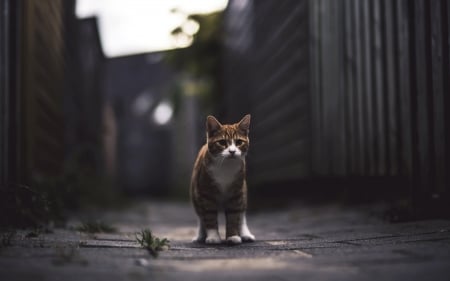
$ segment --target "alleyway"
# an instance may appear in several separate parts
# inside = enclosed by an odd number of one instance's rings
[[[30,231],[18,231],[0,251],[0,280],[208,280],[425,280],[450,280],[450,220],[434,220],[392,224],[385,221],[375,212],[376,207],[356,208],[341,207],[336,205],[320,206],[297,206],[275,211],[261,211],[249,214],[249,225],[257,238],[257,242],[232,247],[224,245],[214,247],[190,243],[195,231],[195,219],[188,203],[141,202],[126,210],[110,212],[94,212],[71,219],[65,228],[56,228],[49,232],[30,236]],[[170,238],[170,250],[161,252],[158,258],[151,257],[147,251],[140,248],[135,239],[135,233],[148,227],[159,237]],[[94,218],[116,228],[117,232],[109,234],[103,233],[87,234],[74,229],[89,218]]]
[[[280,1],[235,0],[184,1],[80,0],[0,0],[0,281],[31,280],[146,280],[247,280],[415,280],[450,281],[450,61],[450,1],[405,0],[381,1],[284,0]],[[248,224],[257,241],[236,246],[193,244],[197,220],[189,202],[165,201],[186,198],[197,151],[204,144],[207,115],[213,115],[224,124],[233,124],[250,113],[251,126],[237,131],[250,131],[245,173],[249,188]],[[156,237],[170,239],[170,246],[154,258],[139,242],[135,234],[149,229]],[[139,196],[141,201],[108,210],[89,207],[114,205],[126,196]],[[46,225],[38,229],[16,229],[28,225]],[[225,172],[216,179],[233,176]],[[278,206],[288,199],[292,204]],[[406,219],[431,218],[424,221]],[[301,201],[327,204],[306,204]]]

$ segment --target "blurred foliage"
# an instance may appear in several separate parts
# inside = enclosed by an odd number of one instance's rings
[[[34,238],[38,237],[42,234],[46,234],[53,233],[53,232],[54,231],[49,228],[41,226],[37,226],[39,227],[36,227],[25,235],[25,238]]]
[[[179,94],[194,95],[198,96],[203,106],[206,108],[213,106],[220,98],[220,54],[222,42],[222,25],[223,13],[219,12],[206,15],[190,15],[187,19],[196,21],[200,26],[199,30],[193,37],[193,42],[191,46],[166,52],[164,59],[168,64],[181,73],[182,81],[174,94],[173,101],[176,111],[180,100]],[[184,32],[181,28],[177,28],[171,32],[173,36],[177,36]]]
[[[2,188],[0,192],[0,225],[3,227],[25,227],[30,226],[35,227],[56,218],[58,215],[54,216],[52,215],[59,213],[55,208],[56,207],[51,200],[48,195],[42,192],[38,192],[34,189],[30,187],[22,185],[9,185]]]
[[[92,233],[113,233],[118,232],[116,228],[105,223],[100,221],[90,221],[86,222],[83,222],[79,227],[78,225],[75,229],[81,232]]]
[[[221,29],[222,13],[215,13],[207,15],[193,15],[189,16],[189,19],[198,22],[200,26],[199,31],[194,36],[192,45],[186,48],[177,49],[167,52],[165,56],[166,61],[177,69],[184,71],[196,77],[213,76],[217,75],[219,68],[219,54],[222,37]],[[175,37],[178,34],[183,32],[181,28],[176,28],[172,33]]]
[[[16,235],[16,231],[14,230],[5,230],[7,231],[2,231],[0,235],[0,248],[2,248],[7,247],[12,245],[12,241],[15,235]]]
[[[2,228],[7,227],[21,227],[19,228],[32,227],[37,228],[51,223],[57,226],[63,226],[65,223],[67,211],[90,206],[107,207],[118,207],[123,206],[127,203],[115,188],[111,180],[104,176],[90,165],[83,161],[83,154],[90,153],[85,151],[75,156],[67,164],[62,175],[56,176],[35,176],[30,185],[20,185],[18,184],[10,185],[0,188],[0,225]]]

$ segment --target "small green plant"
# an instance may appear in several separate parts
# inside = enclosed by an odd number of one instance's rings
[[[117,229],[103,222],[99,221],[89,221],[82,223],[79,227],[78,225],[75,229],[81,232],[92,233],[113,233],[117,232]]]
[[[159,251],[167,250],[170,246],[170,242],[168,239],[164,238],[161,239],[157,237],[152,234],[151,230],[147,229],[143,229],[140,233],[136,233],[136,239],[139,244],[144,248],[148,250],[151,255],[156,258],[158,255]]]

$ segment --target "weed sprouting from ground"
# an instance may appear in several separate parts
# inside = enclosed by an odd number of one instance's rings
[[[36,227],[25,235],[25,238],[35,238],[41,235],[42,234],[46,234],[53,233],[53,230],[49,228],[40,226],[42,227]]]
[[[83,222],[79,227],[78,225],[75,229],[81,232],[92,233],[113,233],[118,232],[116,228],[105,223],[100,221],[90,221],[86,222]]]
[[[145,229],[140,232],[136,234],[136,239],[139,244],[144,248],[148,250],[151,255],[156,258],[158,255],[160,251],[167,250],[170,246],[170,242],[168,239],[164,238],[161,239],[152,234],[151,230],[147,229]]]

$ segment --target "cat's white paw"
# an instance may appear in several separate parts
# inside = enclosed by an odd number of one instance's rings
[[[207,237],[205,241],[206,244],[220,244],[221,242],[221,241],[220,237]]]
[[[217,230],[207,230],[207,236],[205,242],[207,244],[219,244],[221,243],[221,239],[219,234]]]
[[[244,235],[241,235],[241,238],[243,242],[254,242],[255,240],[255,236],[250,233],[248,233]]]
[[[238,244],[242,243],[242,240],[240,236],[234,235],[235,236],[231,236],[227,238],[227,242],[230,244]]]

